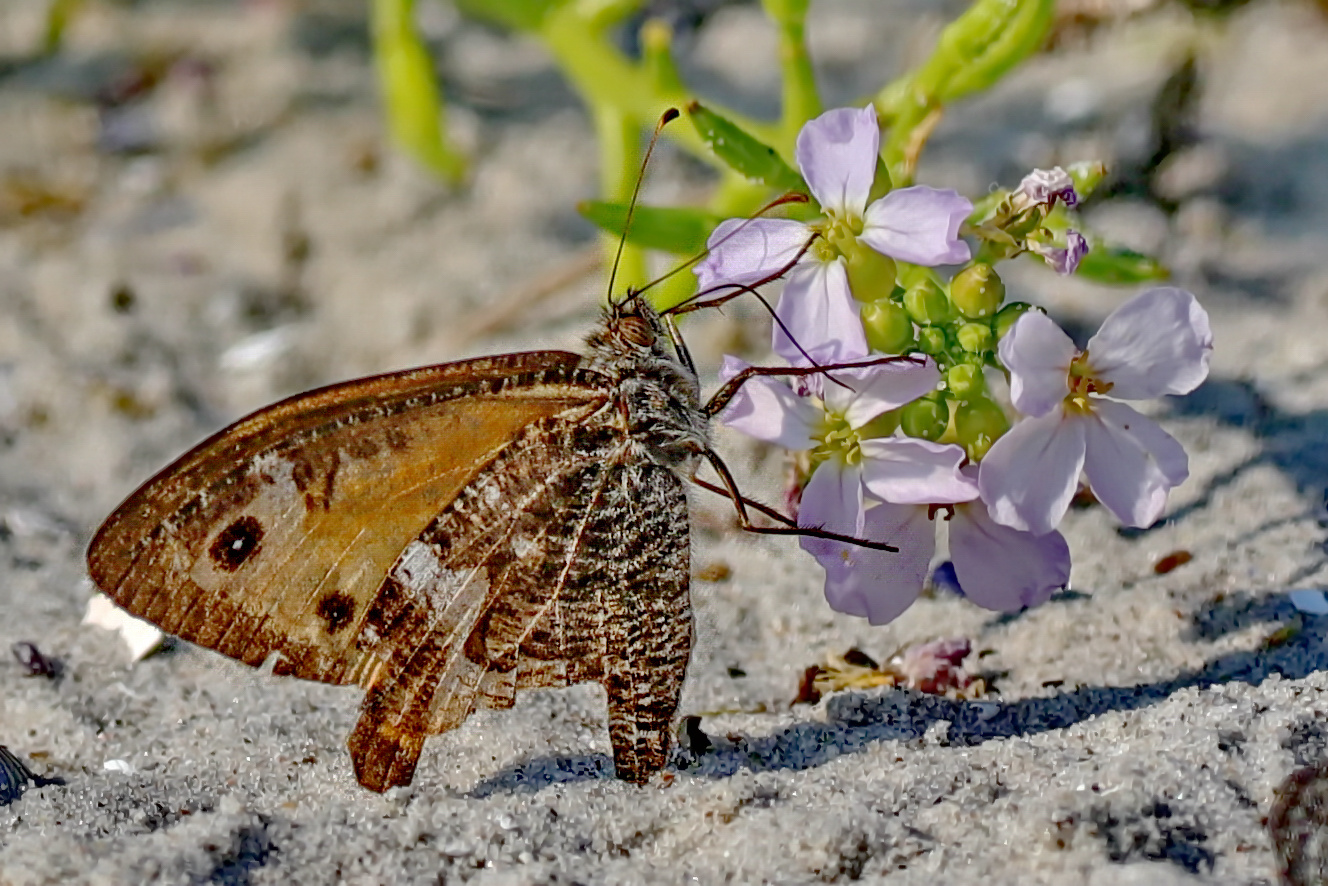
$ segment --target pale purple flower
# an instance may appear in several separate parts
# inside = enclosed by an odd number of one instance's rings
[[[1062,168],[1058,166],[1050,169],[1035,169],[1025,177],[1012,195],[1012,202],[1018,211],[1040,205],[1050,210],[1058,199],[1068,208],[1075,208],[1079,201],[1072,177]]]
[[[1066,247],[1062,248],[1047,244],[1042,244],[1030,240],[1028,245],[1030,249],[1038,254],[1060,275],[1071,275],[1076,271],[1082,259],[1089,252],[1089,245],[1086,239],[1077,231],[1070,229],[1066,233]]]
[[[726,285],[752,285],[782,271],[804,250],[789,274],[775,313],[796,336],[801,347],[818,362],[845,362],[865,356],[868,351],[856,301],[851,294],[845,262],[836,244],[854,240],[898,260],[929,266],[964,262],[971,256],[968,246],[958,238],[958,228],[972,211],[972,204],[954,191],[918,186],[895,190],[868,204],[879,153],[880,132],[874,108],[832,110],[807,123],[799,134],[794,154],[800,171],[827,218],[811,225],[785,219],[732,219],[722,222],[708,239],[709,255],[695,269],[701,290]],[[791,362],[805,365],[807,360],[776,324],[773,348]]]
[[[939,490],[931,504],[880,503],[866,510],[865,527],[869,539],[883,538],[900,549],[897,554],[804,538],[803,547],[814,554],[827,572],[825,594],[833,609],[867,618],[873,625],[883,624],[903,613],[920,595],[935,549],[937,528],[942,521],[948,525],[950,553],[957,580],[964,596],[978,605],[991,610],[1011,612],[1041,604],[1068,582],[1071,564],[1068,544],[1058,531],[1038,536],[995,523],[978,497],[977,468],[969,464],[960,470],[962,484]],[[949,520],[936,520],[937,515],[949,512]]]
[[[956,505],[949,526],[950,553],[958,583],[965,597],[980,606],[991,610],[1011,612],[1039,605],[1068,584],[1071,564],[1069,547],[1061,533],[1054,531],[1039,535],[1000,524],[991,519],[984,502],[978,500]]]
[[[1190,392],[1205,379],[1213,343],[1207,315],[1191,293],[1168,286],[1146,291],[1115,309],[1081,353],[1069,338],[1046,314],[1031,311],[1020,318],[999,345],[1000,360],[1010,373],[1013,406],[1026,417],[996,442],[984,458],[979,478],[982,496],[996,522],[1041,535],[1051,531],[1063,517],[1083,471],[1096,498],[1128,526],[1148,526],[1161,515],[1169,490],[1188,477],[1188,459],[1181,445],[1153,421],[1117,399],[1139,400]]]
[[[722,422],[751,436],[793,450],[813,450],[817,464],[802,492],[798,518],[801,525],[821,527],[845,535],[862,538],[865,494],[888,495],[911,501],[925,499],[925,491],[939,484],[944,489],[946,478],[957,471],[958,462],[937,452],[948,448],[926,441],[903,438],[865,438],[859,433],[870,421],[935,389],[941,376],[931,360],[902,360],[866,367],[836,370],[821,383],[822,395],[799,394],[779,380],[766,376],[751,377],[739,390],[720,415]],[[746,366],[739,359],[727,356],[720,376],[730,379]]]

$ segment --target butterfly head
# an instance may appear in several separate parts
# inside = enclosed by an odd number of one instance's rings
[[[632,294],[622,300],[610,302],[604,309],[603,323],[586,339],[590,352],[600,361],[641,363],[661,360],[676,362],[677,358],[670,344],[670,335],[662,318],[643,295]]]

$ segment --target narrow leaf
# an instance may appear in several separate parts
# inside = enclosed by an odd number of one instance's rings
[[[692,103],[686,111],[704,142],[717,157],[749,180],[764,184],[778,191],[807,191],[806,186],[802,179],[779,155],[774,149],[754,138],[735,124],[697,103]]]
[[[701,209],[684,207],[655,207],[638,205],[632,217],[632,225],[626,241],[633,245],[683,255],[695,255],[704,250],[707,238],[720,219],[716,216]],[[584,201],[577,206],[582,216],[609,233],[622,237],[628,208],[625,204],[600,201]]]
[[[1164,280],[1170,276],[1170,271],[1155,258],[1120,247],[1109,247],[1096,242],[1078,265],[1076,276],[1102,283],[1114,285],[1127,285]]]

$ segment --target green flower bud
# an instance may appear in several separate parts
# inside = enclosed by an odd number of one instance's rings
[[[897,267],[893,259],[880,253],[853,238],[845,242],[837,244],[846,261],[850,289],[856,299],[866,302],[887,298],[895,288]]]
[[[995,337],[989,325],[982,323],[972,322],[961,325],[956,332],[956,339],[961,348],[965,351],[972,354],[983,354],[991,351],[995,342]]]
[[[1089,196],[1106,177],[1108,170],[1105,164],[1099,161],[1083,161],[1070,166],[1066,169],[1074,183],[1076,194],[1081,202]]]
[[[885,196],[893,187],[888,168],[882,158],[878,157],[872,186],[868,198],[868,205],[876,200]]]
[[[947,343],[944,330],[938,327],[925,327],[917,331],[918,348],[925,354],[936,357],[944,354],[947,349]]]
[[[964,446],[971,460],[978,461],[987,453],[993,443],[1009,429],[1009,421],[999,406],[988,397],[980,396],[961,404],[956,410],[955,427],[959,443]]]
[[[969,400],[982,395],[985,389],[985,381],[982,366],[964,363],[950,367],[945,374],[947,388],[954,397],[960,400]]]
[[[900,306],[887,300],[868,303],[862,307],[861,316],[865,331],[868,345],[874,350],[889,354],[902,354],[912,347],[916,339],[913,324],[906,311]]]
[[[975,264],[959,273],[951,282],[951,299],[954,305],[963,316],[970,319],[982,319],[992,316],[997,312],[1005,298],[1005,287],[1000,277],[989,264]]]
[[[993,323],[993,329],[998,340],[1003,339],[1015,322],[1025,313],[1033,307],[1029,304],[1022,302],[1012,302],[998,312]]]
[[[934,281],[925,278],[907,288],[904,298],[904,305],[912,319],[920,325],[926,326],[946,323],[954,317],[954,311],[949,299]]]
[[[907,436],[934,441],[939,439],[947,430],[949,422],[949,404],[941,395],[928,395],[906,405],[900,409],[900,425]]]
[[[899,426],[901,419],[900,410],[891,410],[873,419],[857,430],[860,439],[867,439],[891,436]]]

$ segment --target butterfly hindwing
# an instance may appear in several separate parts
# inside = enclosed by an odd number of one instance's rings
[[[640,783],[664,766],[691,639],[687,559],[688,533],[686,502],[679,479],[668,469],[638,460],[620,437],[601,424],[551,419],[532,426],[478,475],[410,546],[394,566],[363,629],[370,640],[386,630],[394,637],[393,658],[381,666],[382,680],[373,680],[349,746],[361,784],[376,790],[410,782],[425,734],[454,729],[478,706],[508,707],[518,688],[567,685],[590,680],[604,683],[609,696],[611,735],[619,777]]]
[[[102,525],[89,550],[89,571],[99,587],[124,607],[175,634],[256,666],[278,652],[277,672],[334,683],[365,682],[386,651],[360,642],[360,627],[389,570],[412,540],[523,428],[553,415],[584,417],[604,402],[603,379],[579,369],[575,354],[536,352],[438,366],[356,381],[294,397],[254,414],[206,441],[141,487]]]

